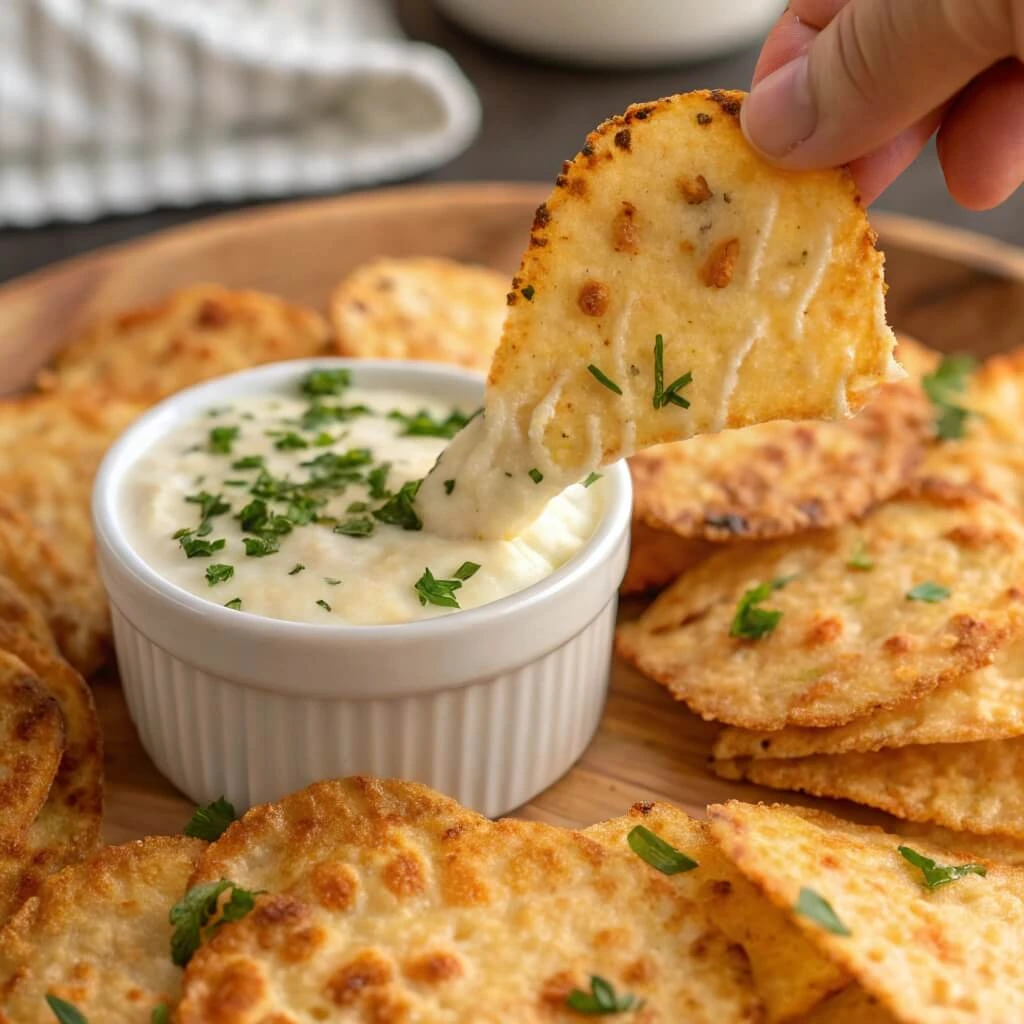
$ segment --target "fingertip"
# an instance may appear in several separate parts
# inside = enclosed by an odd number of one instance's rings
[[[763,46],[753,74],[752,85],[756,86],[762,80],[808,50],[819,30],[801,21],[792,11],[787,9],[769,33]]]

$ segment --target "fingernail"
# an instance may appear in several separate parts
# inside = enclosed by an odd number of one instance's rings
[[[817,124],[817,114],[810,86],[808,56],[805,54],[797,57],[765,78],[755,86],[741,108],[741,121],[745,134],[753,146],[769,157],[782,158],[812,135]]]

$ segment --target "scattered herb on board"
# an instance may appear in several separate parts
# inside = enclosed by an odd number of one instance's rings
[[[210,842],[216,841],[237,817],[235,809],[232,804],[222,796],[205,806],[197,807],[183,830],[184,835]]]
[[[239,920],[244,917],[253,909],[257,892],[247,890],[226,879],[202,883],[191,888],[182,899],[170,909],[169,922],[173,928],[170,946],[171,960],[176,966],[184,967],[203,943],[211,937],[222,924]],[[225,892],[229,893],[227,900],[221,899]]]
[[[652,867],[666,875],[673,875],[697,868],[699,863],[678,850],[646,827],[637,825],[628,833],[627,842],[632,851]]]
[[[802,887],[794,907],[795,912],[811,920],[830,933],[845,937],[852,934],[836,913],[828,901],[813,889],[806,887]]]
[[[770,598],[772,593],[786,586],[793,577],[783,577],[747,590],[739,602],[731,626],[729,635],[734,638],[751,639],[760,639],[774,631],[783,615],[781,611],[761,608],[759,605]]]
[[[911,588],[906,594],[907,600],[929,603],[938,603],[950,597],[951,591],[944,586],[931,581],[926,581]]]
[[[306,566],[301,563],[297,563],[289,570],[288,575],[292,576],[297,574],[305,570]]]
[[[332,586],[336,586],[341,584],[342,580],[337,578],[327,577],[323,577],[323,582],[328,585]]]
[[[471,419],[455,409],[444,420],[436,419],[425,410],[421,410],[413,414],[407,414],[397,410],[392,410],[387,417],[400,423],[404,426],[399,436],[415,436],[436,437],[452,439]]]
[[[305,377],[300,386],[302,394],[308,397],[337,396],[351,386],[351,370],[339,368],[337,369],[316,369],[312,371]]]
[[[57,1021],[61,1024],[88,1024],[87,1018],[71,1003],[47,992],[45,1000]]]
[[[224,607],[233,610],[241,610],[242,605],[242,601],[240,597],[236,597],[224,603]]]
[[[608,377],[600,368],[593,364],[589,364],[587,368],[588,372],[603,386],[614,393],[621,396],[623,393],[621,387]]]
[[[537,468],[531,468],[528,473],[529,476],[535,485],[542,482],[544,478],[542,473]]]
[[[588,488],[602,478],[602,474],[592,471],[583,482],[582,485],[584,488]]]
[[[330,604],[326,601],[322,599],[318,599],[315,603],[319,607],[328,612],[332,611]]]
[[[868,551],[865,541],[861,539],[852,555],[847,563],[848,568],[859,571],[869,571],[873,569],[875,564]]]
[[[210,587],[233,578],[234,573],[234,565],[219,563],[215,563],[206,567],[205,576]]]
[[[208,450],[214,454],[231,454],[234,441],[239,437],[240,428],[236,426],[219,426],[211,429],[208,438]]]
[[[579,989],[573,989],[566,998],[566,1006],[577,1013],[596,1016],[621,1014],[641,1009],[644,1004],[633,995],[627,993],[617,994],[612,984],[600,976],[592,975],[590,979],[590,992],[585,992]]]
[[[453,478],[448,480],[445,480],[443,484],[446,495],[451,495],[455,488],[456,482]]]
[[[976,863],[943,866],[907,846],[902,845],[897,848],[902,857],[921,871],[926,888],[934,889],[969,875],[987,876],[987,869],[984,865]]]
[[[687,372],[680,376],[666,388],[664,384],[664,337],[660,334],[656,336],[654,347],[654,374],[653,407],[658,410],[669,404],[673,404],[681,408],[685,409],[690,407],[690,402],[683,396],[678,393],[692,382],[692,372]]]
[[[956,403],[955,399],[965,391],[977,362],[971,357],[966,355],[944,356],[936,370],[923,377],[921,383],[936,412],[936,435],[943,440],[961,439],[964,435],[966,420],[974,413]]]

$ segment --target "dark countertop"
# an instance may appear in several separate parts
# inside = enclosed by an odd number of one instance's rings
[[[577,150],[587,131],[606,116],[622,110],[631,102],[700,87],[747,88],[757,53],[756,47],[731,57],[681,68],[622,72],[573,70],[537,64],[480,43],[442,19],[425,0],[397,0],[403,24],[412,37],[434,43],[449,50],[478,88],[485,109],[482,132],[468,151],[451,163],[418,181],[552,180],[562,160]],[[109,218],[89,225],[51,225],[36,230],[0,230],[0,282],[56,260],[235,207],[224,204],[212,204],[185,210],[167,210],[135,216]],[[1024,189],[1001,208],[981,215],[963,210],[948,197],[932,147],[876,204],[881,208],[978,231],[1024,246]]]

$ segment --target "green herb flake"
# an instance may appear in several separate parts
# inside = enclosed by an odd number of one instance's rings
[[[371,508],[368,503],[360,501],[350,503],[347,507],[346,512],[350,514],[362,513],[367,511]]]
[[[774,631],[783,615],[781,611],[761,608],[757,606],[769,599],[772,593],[786,586],[793,577],[784,577],[747,590],[738,604],[730,629],[730,636],[735,638],[750,639],[760,639]]]
[[[329,577],[323,577],[323,582],[328,585],[332,586],[336,586],[341,584],[343,580]]]
[[[243,542],[246,555],[250,557],[263,557],[271,555],[279,551],[278,541],[274,536],[263,536],[247,537],[243,538]]]
[[[309,443],[302,436],[295,432],[289,431],[278,437],[274,444],[275,449],[284,451],[305,449],[309,447]]]
[[[907,846],[902,845],[897,848],[901,856],[910,863],[921,870],[926,888],[935,889],[971,874],[983,877],[987,875],[987,869],[984,865],[976,863],[943,866]]]
[[[305,570],[306,566],[301,563],[296,563],[288,573],[289,576],[293,576]]]
[[[906,599],[926,603],[939,603],[951,596],[951,591],[946,587],[931,581],[926,581],[915,586],[905,593]]]
[[[391,497],[392,493],[387,487],[387,478],[391,467],[391,463],[381,463],[367,474],[366,481],[369,488],[369,497],[374,500],[383,500]]]
[[[242,919],[253,909],[258,892],[242,889],[226,878],[193,886],[179,902],[172,907],[169,914],[169,922],[174,929],[170,946],[172,963],[180,967],[186,966],[200,946],[211,937],[221,925]],[[230,894],[226,900],[221,898],[226,892]]]
[[[197,807],[183,830],[184,835],[209,842],[213,842],[218,839],[237,816],[235,809],[223,796],[205,806]]]
[[[521,289],[521,293],[527,301],[532,301],[535,294],[535,287],[531,284]]]
[[[466,560],[453,574],[456,579],[463,581],[467,581],[475,575],[481,568],[480,564]]]
[[[351,370],[339,368],[337,369],[318,369],[311,371],[301,383],[301,393],[308,397],[315,397],[339,395],[351,386]]]
[[[614,393],[621,396],[623,394],[622,389],[603,372],[600,368],[593,364],[589,364],[587,368],[588,372],[603,386]]]
[[[602,474],[592,471],[582,483],[583,488],[588,488],[602,478]]]
[[[234,566],[229,564],[216,563],[210,565],[206,568],[205,575],[207,581],[210,586],[226,581],[232,578],[234,574]]]
[[[425,410],[420,410],[413,414],[407,414],[397,410],[392,410],[387,417],[402,424],[403,428],[399,436],[415,436],[436,437],[452,439],[471,419],[455,409],[444,420],[436,419]]]
[[[794,907],[795,912],[811,920],[830,933],[844,937],[853,934],[840,919],[828,901],[813,889],[806,887],[802,887]]]
[[[208,450],[215,454],[231,454],[234,441],[239,437],[240,428],[236,426],[219,426],[210,430],[208,440]]]
[[[458,609],[460,606],[454,593],[462,587],[462,580],[458,579],[447,580],[435,578],[428,567],[413,587],[419,596],[420,604],[424,606],[430,604],[438,606]]]
[[[184,500],[188,503],[199,504],[200,520],[204,521],[230,511],[231,507],[229,503],[224,501],[221,494],[214,495],[204,490],[195,494],[187,495]]]
[[[329,603],[322,599],[318,599],[315,603],[318,606],[328,612],[333,611]]]
[[[865,541],[862,538],[859,542],[855,550],[847,563],[847,567],[853,570],[862,571],[870,571],[876,566],[868,551]]]
[[[698,862],[679,851],[646,827],[637,825],[628,833],[627,842],[632,851],[652,867],[666,875],[673,875],[698,868]]]
[[[977,362],[968,355],[944,356],[934,372],[923,377],[921,383],[936,412],[936,434],[942,440],[960,439],[964,436],[966,421],[974,413],[956,403],[955,399],[965,391]]]
[[[600,976],[592,975],[590,979],[590,991],[586,992],[579,989],[573,989],[566,998],[566,1006],[577,1013],[594,1016],[615,1015],[639,1010],[644,1006],[643,1001],[628,993],[617,994],[612,984]]]
[[[233,610],[241,610],[242,606],[242,601],[240,597],[233,598],[224,604],[224,607]]]
[[[161,1004],[153,1008],[151,1015],[151,1020],[150,1024],[170,1024],[170,1009],[168,1004]]]
[[[225,486],[238,487],[246,487],[250,484],[248,480],[236,478],[224,479],[223,483]]]
[[[456,483],[455,479],[444,480],[443,484],[446,495],[451,495],[455,488]]]
[[[263,467],[265,462],[264,456],[260,455],[249,455],[236,460],[231,464],[231,468],[235,470],[258,469]]]
[[[46,1002],[59,1024],[88,1024],[87,1018],[71,1003],[47,992],[45,996]]]
[[[692,383],[692,372],[687,372],[679,377],[666,388],[664,384],[664,337],[660,334],[656,336],[654,347],[654,385],[652,402],[654,409],[661,409],[670,403],[684,409],[690,408],[690,402],[679,393],[682,389]]]
[[[414,501],[422,481],[414,480],[406,483],[385,504],[374,510],[373,516],[380,521],[392,525],[396,525],[406,530],[422,530],[422,522],[414,506]]]
[[[326,432],[321,432],[313,441],[314,446],[319,447],[326,447],[331,445],[335,442],[335,438],[330,434]]]
[[[210,541],[201,538],[191,531],[179,532],[179,543],[188,558],[203,557],[209,557],[217,551],[222,550],[227,543],[223,538]]]
[[[536,468],[531,468],[528,473],[529,476],[534,483],[534,484],[538,484],[542,482],[544,478],[542,473]]]
[[[337,534],[357,538],[362,538],[370,536],[375,528],[374,520],[369,516],[351,516],[334,526],[333,532]]]

